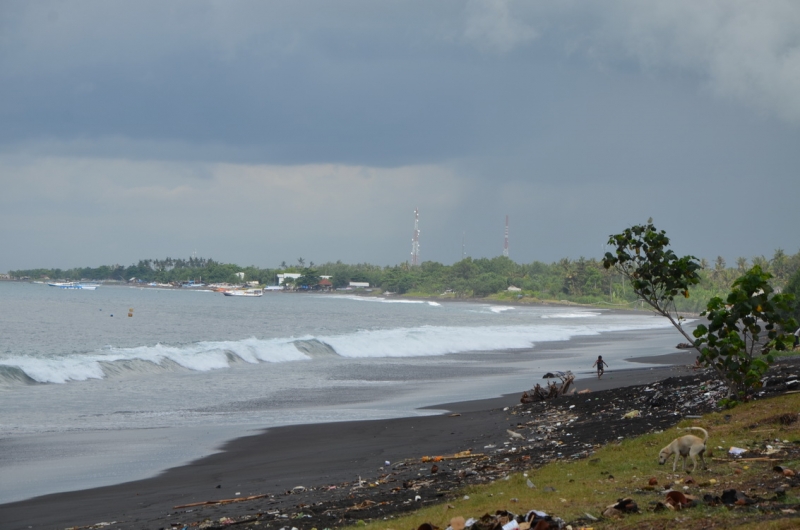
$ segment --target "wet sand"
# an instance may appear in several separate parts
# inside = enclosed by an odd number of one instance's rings
[[[524,387],[517,392],[493,399],[444,404],[435,408],[459,414],[456,418],[448,414],[398,419],[277,427],[256,435],[240,438],[225,444],[222,451],[187,465],[168,470],[153,478],[100,488],[54,494],[0,506],[0,527],[12,529],[48,529],[88,526],[103,522],[117,522],[108,528],[162,528],[175,513],[175,506],[240,496],[284,493],[298,486],[312,487],[358,480],[360,475],[374,474],[384,463],[422,455],[454,453],[473,446],[483,433],[507,428],[502,409],[517,404]],[[579,380],[579,388],[595,390],[650,383],[672,376],[690,373],[695,354],[678,350],[675,354],[643,358],[642,362],[662,363],[664,367],[608,371],[600,381],[591,377]]]

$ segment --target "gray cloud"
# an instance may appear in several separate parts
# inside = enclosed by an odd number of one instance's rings
[[[408,258],[413,207],[422,209],[424,258],[450,262],[460,257],[462,233],[473,257],[500,253],[504,215],[512,217],[512,257],[523,261],[597,255],[607,234],[652,216],[693,254],[732,258],[799,248],[800,211],[791,198],[797,196],[800,135],[800,10],[793,2],[695,1],[648,2],[508,1],[476,2],[94,2],[3,3],[0,9],[0,241],[13,250],[0,260],[0,268],[83,265],[198,252],[216,259],[270,265],[297,258],[395,263]],[[77,231],[105,243],[74,250],[62,242]],[[255,235],[264,245],[248,245]]]

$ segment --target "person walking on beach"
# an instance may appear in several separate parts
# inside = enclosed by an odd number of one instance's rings
[[[592,366],[597,368],[598,378],[599,379],[603,375],[604,371],[604,366],[608,367],[608,365],[603,359],[601,355],[599,355],[598,358]]]

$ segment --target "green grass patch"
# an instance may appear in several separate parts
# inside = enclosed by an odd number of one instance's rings
[[[702,506],[678,511],[652,512],[653,503],[665,500],[665,486],[702,498],[703,494],[721,495],[724,489],[744,490],[748,495],[766,498],[775,495],[766,482],[779,480],[773,468],[775,461],[730,460],[728,450],[732,445],[752,451],[769,443],[789,446],[800,441],[800,422],[797,418],[800,407],[800,394],[792,394],[741,405],[733,410],[709,414],[700,419],[682,421],[678,427],[700,426],[710,431],[706,459],[709,469],[692,472],[693,484],[684,484],[689,475],[681,471],[680,460],[676,472],[672,472],[672,460],[662,467],[657,464],[657,453],[673,439],[687,433],[674,429],[621,441],[598,448],[592,456],[579,461],[559,461],[482,486],[470,487],[444,501],[404,516],[367,524],[365,528],[414,530],[424,523],[430,523],[444,530],[452,517],[462,516],[466,519],[501,510],[522,514],[531,509],[541,510],[570,522],[588,513],[599,519],[606,507],[621,498],[630,497],[637,503],[642,513],[627,515],[622,520],[603,520],[590,524],[594,529],[653,528],[675,529],[723,528],[752,528],[752,522],[758,522],[758,528],[782,529],[800,527],[800,519],[790,515],[765,517],[752,510]],[[785,503],[800,503],[800,491],[796,488],[788,490]],[[780,464],[798,469],[799,460],[782,460]],[[651,478],[657,481],[655,489],[648,489]],[[528,487],[529,479],[535,487]]]

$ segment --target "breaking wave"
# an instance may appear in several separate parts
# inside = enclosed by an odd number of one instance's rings
[[[0,388],[19,384],[56,383],[181,371],[205,372],[225,369],[240,363],[256,364],[307,361],[324,358],[376,358],[438,356],[463,352],[532,349],[538,343],[568,340],[573,337],[595,335],[605,332],[667,327],[668,323],[654,320],[646,323],[614,322],[586,324],[580,322],[506,326],[461,327],[455,326],[427,326],[359,331],[341,335],[316,336],[266,339],[251,338],[235,341],[200,342],[184,345],[157,344],[132,348],[105,348],[99,351],[58,356],[35,357],[31,356],[7,356],[0,360]],[[576,318],[583,314],[565,315],[561,318]]]

